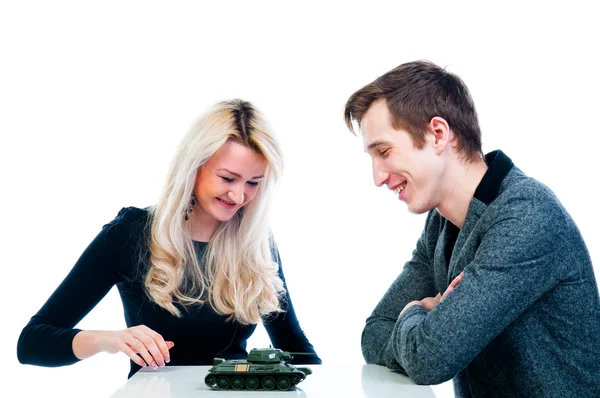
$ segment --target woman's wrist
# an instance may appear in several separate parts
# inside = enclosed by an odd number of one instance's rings
[[[103,351],[102,344],[102,331],[85,331],[85,330],[76,334],[73,339],[72,346],[73,352],[76,357],[81,360],[88,358],[102,351]]]

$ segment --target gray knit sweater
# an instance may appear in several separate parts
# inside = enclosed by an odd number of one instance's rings
[[[362,351],[367,362],[404,370],[417,384],[437,384],[453,378],[456,397],[600,397],[600,298],[590,258],[584,242],[574,222],[551,191],[513,166],[509,158],[499,150],[485,156],[489,167],[470,204],[463,227],[460,231],[434,209],[428,214],[425,227],[411,258],[367,320],[362,336]],[[444,292],[448,285],[463,270],[464,275],[460,285],[429,313],[420,306],[412,306],[398,318],[400,312],[408,302]]]

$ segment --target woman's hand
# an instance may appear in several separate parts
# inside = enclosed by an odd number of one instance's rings
[[[158,333],[143,325],[139,325],[130,328],[118,331],[83,331],[77,334],[73,340],[73,351],[76,357],[80,359],[87,358],[99,352],[106,352],[110,353],[123,352],[128,356],[137,364],[143,367],[147,365],[155,369],[159,366],[163,366],[170,361],[169,349],[173,347],[174,343],[169,341],[165,342],[162,336]]]

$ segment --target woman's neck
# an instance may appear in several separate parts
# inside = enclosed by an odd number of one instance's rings
[[[200,209],[196,208],[191,217],[189,221],[191,223],[191,227],[192,239],[195,241],[207,242],[210,241],[221,221],[219,221],[207,213]]]

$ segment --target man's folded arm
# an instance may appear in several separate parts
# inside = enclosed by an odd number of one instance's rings
[[[525,217],[505,219],[492,226],[485,235],[472,262],[465,267],[461,284],[430,312],[417,305],[408,308],[394,325],[388,355],[392,356],[414,381],[420,384],[436,384],[449,380],[470,363],[485,347],[534,302],[560,281],[562,270],[557,264],[568,263],[562,249],[564,243],[559,234],[549,221],[540,223],[536,217]]]
[[[428,253],[426,232],[424,231],[419,240],[411,260],[405,264],[401,273],[389,288],[367,320],[361,338],[362,353],[367,363],[383,365],[393,369],[401,369],[393,354],[390,344],[393,331],[400,313],[406,304],[414,300],[418,300],[436,294],[433,279],[433,266]]]

